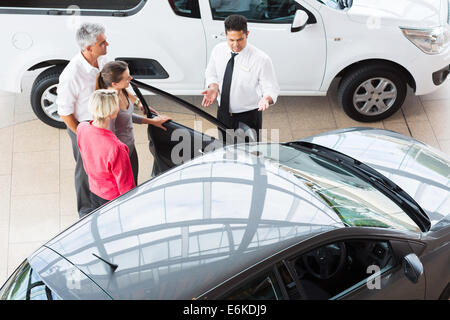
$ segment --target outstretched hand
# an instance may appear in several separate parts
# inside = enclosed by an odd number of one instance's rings
[[[259,100],[258,105],[258,111],[263,111],[269,108],[270,105],[272,101],[271,97],[267,96],[264,97]]]
[[[217,98],[218,94],[218,90],[213,88],[209,88],[204,91],[200,94],[203,94],[204,96],[202,103],[202,105],[203,107],[207,107],[214,103],[214,102]]]

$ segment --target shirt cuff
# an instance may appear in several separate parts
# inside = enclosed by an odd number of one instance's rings
[[[69,108],[59,108],[59,106],[57,112],[59,116],[67,116],[73,114],[74,114],[74,110]]]
[[[214,83],[217,84],[219,83],[217,79],[215,78],[207,78],[205,82],[206,84],[206,88],[208,88],[208,86]]]
[[[278,94],[274,93],[276,92],[270,91],[268,91],[264,93],[263,96],[270,96],[272,98],[273,102],[274,105],[277,102]]]

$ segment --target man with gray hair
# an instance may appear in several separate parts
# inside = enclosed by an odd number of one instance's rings
[[[71,60],[60,75],[57,91],[58,94],[56,102],[58,107],[58,113],[66,125],[69,136],[72,142],[72,146],[74,157],[76,162],[75,175],[75,186],[77,198],[77,208],[80,218],[87,214],[92,210],[90,198],[90,192],[88,178],[84,169],[82,160],[78,146],[76,133],[77,127],[80,122],[93,120],[88,110],[88,103],[90,96],[95,90],[96,76],[107,62],[106,56],[108,43],[105,36],[105,28],[101,25],[93,23],[83,23],[77,31],[76,35],[76,39],[81,51],[75,56]]]

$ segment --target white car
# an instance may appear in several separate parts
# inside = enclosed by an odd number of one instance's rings
[[[338,100],[347,114],[354,119],[361,121],[378,121],[391,115],[403,105],[408,85],[419,95],[427,94],[437,89],[446,79],[450,71],[449,30],[450,0],[353,0],[251,0],[243,1],[217,0],[70,0],[10,1],[0,3],[0,26],[1,58],[5,62],[0,69],[0,89],[20,93],[22,76],[29,70],[46,68],[35,80],[31,94],[31,102],[35,113],[45,123],[58,127],[65,127],[58,116],[55,101],[59,74],[78,50],[74,37],[76,27],[80,22],[93,21],[106,26],[110,58],[127,60],[133,77],[175,94],[186,95],[199,95],[204,87],[204,71],[212,48],[219,42],[225,40],[223,19],[233,13],[243,14],[249,19],[249,41],[271,56],[275,67],[282,95],[326,95],[332,81],[340,77]]]

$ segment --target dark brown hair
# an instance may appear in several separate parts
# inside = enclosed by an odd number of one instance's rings
[[[229,31],[241,31],[245,33],[247,33],[248,30],[247,25],[247,20],[245,16],[239,15],[234,14],[227,17],[224,22],[225,30],[226,34]]]
[[[127,63],[123,61],[111,61],[104,65],[103,69],[100,72],[97,77],[96,84],[96,90],[101,89],[106,89],[109,87],[111,87],[113,82],[120,82],[122,79],[122,75],[128,67]]]

